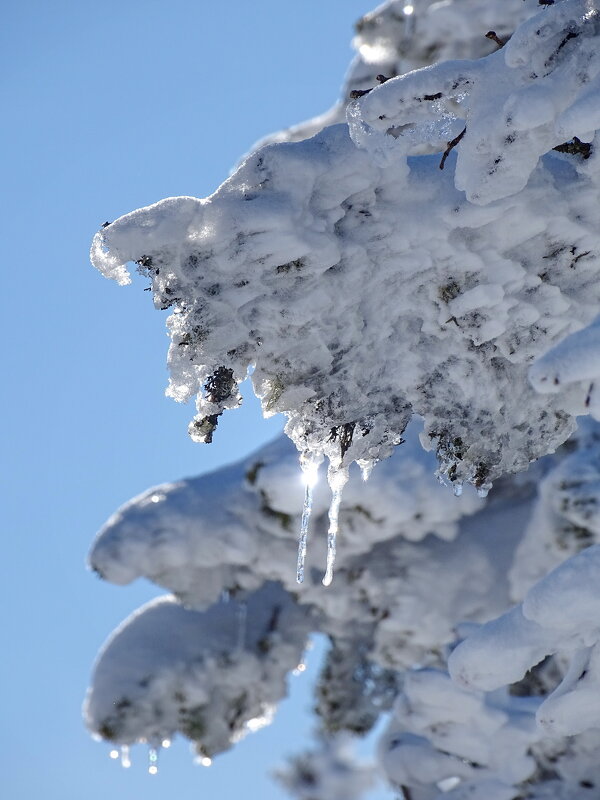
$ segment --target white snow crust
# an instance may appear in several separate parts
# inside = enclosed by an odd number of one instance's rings
[[[600,71],[596,10],[588,1],[565,0],[524,23],[504,48],[480,60],[444,62],[385,82],[349,106],[350,128],[334,124],[307,141],[269,145],[257,151],[209,199],[171,198],[122,217],[97,234],[92,250],[93,263],[107,276],[125,282],[127,262],[134,261],[151,278],[157,307],[172,307],[169,394],[179,401],[197,395],[198,414],[189,430],[195,439],[210,441],[222,410],[240,405],[238,386],[253,366],[252,382],[267,414],[283,412],[290,418],[285,430],[305,457],[328,456],[334,470],[356,461],[373,462],[389,456],[414,412],[426,419],[425,443],[437,450],[441,472],[458,485],[466,480],[480,487],[554,449],[574,430],[573,415],[586,412],[587,388],[576,383],[555,394],[538,396],[526,378],[529,364],[562,338],[594,320],[599,302],[598,259],[599,191],[594,144],[586,156],[552,152],[552,148],[584,132],[556,126],[582,93],[590,94]],[[440,155],[410,157],[414,144],[439,150],[465,126],[466,133],[440,172]]]
[[[200,756],[208,758],[228,748],[250,731],[270,722],[274,707],[286,693],[286,676],[301,660],[308,630],[306,615],[291,600],[281,588],[273,584],[267,584],[240,602],[225,598],[203,613],[183,608],[173,597],[159,598],[138,610],[116,630],[100,652],[94,673],[93,686],[87,696],[84,713],[88,726],[105,738],[127,745],[140,740],[157,747],[179,730],[193,740]]]
[[[315,748],[291,761],[281,780],[301,800],[357,798],[370,790],[372,770],[348,754],[346,734],[364,735],[391,709],[379,747],[379,766],[395,789],[411,800],[597,800],[600,790],[600,583],[600,440],[599,237],[600,17],[598,0],[557,0],[542,7],[534,0],[388,1],[357,22],[354,58],[338,103],[322,116],[263,141],[210,198],[173,197],[118,219],[95,235],[91,260],[108,277],[127,284],[129,261],[151,280],[156,307],[170,309],[169,394],[179,402],[197,397],[191,437],[209,443],[223,411],[241,403],[238,387],[249,371],[265,414],[285,413],[287,435],[242,462],[207,476],[155,487],[119,509],[97,536],[89,562],[102,577],[121,585],[144,575],[173,594],[139,610],[115,632],[100,654],[85,708],[89,730],[123,747],[145,740],[155,753],[161,741],[180,731],[206,761],[270,718],[311,631],[325,633],[331,642],[315,694],[319,728]],[[296,583],[295,553],[303,500],[297,451],[306,470],[327,461],[334,502],[322,479],[314,488],[304,584]],[[339,499],[339,538],[333,586],[322,586],[328,537],[330,546]],[[367,471],[380,460],[369,481],[362,481],[352,461]]]
[[[449,794],[450,798],[518,798],[524,785],[536,787],[534,797],[592,798],[577,783],[598,778],[595,759],[580,754],[599,739],[593,650],[598,634],[594,578],[599,544],[583,550],[596,533],[592,499],[600,498],[597,427],[590,422],[558,455],[545,458],[526,474],[499,481],[486,500],[471,490],[456,499],[432,475],[433,455],[419,447],[420,426],[415,422],[406,429],[407,443],[377,469],[366,484],[353,470],[340,507],[340,553],[332,587],[321,586],[327,526],[328,491],[317,483],[306,582],[296,584],[293,559],[302,492],[293,445],[282,437],[241,463],[204,477],[152,489],[117,512],[100,532],[90,555],[92,565],[107,579],[122,583],[144,575],[172,591],[199,628],[229,613],[232,669],[216,672],[195,667],[198,649],[219,650],[219,635],[192,636],[184,625],[166,666],[160,627],[146,611],[141,612],[161,658],[150,652],[131,621],[109,642],[99,660],[87,712],[89,728],[119,744],[157,739],[178,730],[194,739],[173,688],[184,683],[191,697],[209,695],[215,708],[230,709],[242,681],[248,690],[250,708],[234,729],[219,725],[195,745],[200,753],[213,755],[229,746],[264,704],[274,707],[282,695],[285,676],[298,662],[307,631],[326,633],[333,642],[317,687],[317,710],[324,732],[365,734],[396,698],[394,714],[380,744],[380,765],[393,785],[407,786],[418,800]],[[235,645],[240,604],[248,602],[248,622],[263,630],[277,584],[290,620],[281,623],[284,640],[264,667],[250,643],[241,654]],[[288,770],[290,793],[303,798],[302,764],[321,785],[349,780],[332,767],[332,744],[321,745],[317,756],[298,756]],[[540,548],[557,564],[570,552],[579,554],[532,587]],[[539,778],[549,753],[560,752],[560,771],[553,766],[553,794],[547,794],[548,778]],[[459,635],[466,637],[449,658],[455,685],[445,670],[447,652]],[[557,496],[548,489],[568,473],[574,475]],[[520,593],[525,603],[491,623]],[[276,670],[275,693],[261,685]],[[543,516],[536,513],[554,500],[557,512]],[[569,514],[579,514],[577,528],[564,525]],[[522,543],[538,541],[528,557]],[[121,707],[120,727],[114,723],[115,707]],[[180,623],[172,619],[168,627],[176,632]],[[501,687],[514,683],[515,694]],[[582,744],[570,742],[576,733]]]

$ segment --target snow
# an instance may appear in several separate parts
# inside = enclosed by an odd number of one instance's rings
[[[404,737],[380,760],[391,781],[408,780],[422,787],[459,777],[461,783],[448,791],[495,791],[500,796],[517,797],[515,786],[536,766],[527,750],[541,740],[535,717],[540,701],[513,697],[518,707],[498,710],[498,698],[455,688],[444,671],[445,649],[453,644],[460,619],[481,624],[508,605],[510,588],[505,576],[536,503],[542,502],[535,489],[541,475],[552,476],[565,463],[589,463],[591,432],[579,439],[578,449],[552,457],[528,474],[498,483],[486,501],[468,487],[458,500],[433,477],[434,458],[419,445],[420,426],[415,422],[406,430],[407,441],[364,482],[357,469],[352,471],[340,505],[340,550],[334,583],[326,590],[321,583],[328,524],[329,495],[321,480],[314,488],[314,524],[304,584],[296,584],[293,555],[304,487],[298,477],[294,449],[283,437],[239,464],[191,481],[154,488],[111,518],[95,543],[90,559],[110,578],[123,579],[119,566],[122,559],[130,576],[145,575],[174,591],[181,602],[222,615],[222,592],[235,591],[228,648],[239,654],[239,608],[248,601],[248,625],[258,611],[254,595],[263,582],[278,580],[301,607],[293,628],[325,632],[333,642],[318,688],[318,712],[325,730],[363,732],[370,729],[400,691],[410,691],[412,705],[428,724],[410,732],[424,741]],[[131,713],[138,741],[177,730],[177,708],[163,684],[158,684],[171,712],[172,726],[156,731],[146,709],[156,708],[157,695],[138,688],[139,675],[128,667],[141,643],[136,634],[125,639],[122,651],[108,645],[97,669],[93,687],[100,681],[105,709],[113,709],[123,684],[137,692]],[[495,685],[519,679],[530,663],[554,648],[553,632],[546,647],[543,635],[533,656],[530,632],[541,626],[521,618],[523,656],[516,646],[512,629],[489,657],[502,663],[521,658],[519,670],[499,678]],[[204,567],[203,553],[220,536],[238,541],[247,561]],[[238,672],[212,682],[211,673],[195,672],[194,692],[204,687],[215,703],[229,703]],[[231,732],[219,730],[219,746],[203,742],[202,748],[213,755],[230,741]],[[298,651],[277,662],[283,676],[299,663]],[[463,763],[476,757],[490,760],[483,773]],[[97,731],[105,717],[96,712],[90,727]],[[160,647],[159,629],[150,621],[154,645]],[[164,563],[180,563],[178,569],[159,571]],[[244,670],[255,661],[243,650]],[[142,653],[146,668],[156,660]],[[430,666],[417,672],[409,670],[417,664]],[[167,528],[172,534],[167,538],[156,535]],[[269,703],[274,706],[279,698],[270,694]],[[431,725],[439,732],[431,741]]]
[[[598,320],[594,320],[589,326],[566,337],[536,361],[529,371],[529,379],[536,390],[541,393],[555,393],[560,391],[563,385],[586,381],[594,382],[600,375],[600,326]],[[597,404],[594,410],[598,413]]]
[[[269,720],[274,706],[286,693],[286,675],[300,661],[308,631],[306,617],[283,590],[272,584],[267,584],[240,604],[232,600],[219,602],[203,613],[185,609],[171,597],[159,598],[138,610],[118,628],[100,652],[84,711],[88,726],[106,739],[128,745],[138,741],[148,741],[155,750],[178,730],[194,741],[198,753],[205,758],[227,749],[251,730],[257,730],[261,719]],[[249,614],[240,617],[240,611],[247,603]]]
[[[585,412],[587,390],[576,384],[550,397],[537,395],[526,379],[528,366],[566,335],[593,321],[599,300],[597,159],[550,152],[565,139],[554,131],[554,120],[583,89],[588,93],[600,67],[596,18],[586,3],[567,1],[541,12],[546,33],[537,35],[536,16],[500,50],[479,60],[445,62],[386,81],[349,105],[349,125],[332,125],[306,141],[268,145],[253,153],[210,199],[171,198],[122,217],[96,234],[91,258],[104,275],[123,281],[127,262],[133,261],[151,278],[156,306],[172,308],[169,395],[183,402],[196,394],[198,413],[189,429],[193,439],[210,442],[222,411],[240,405],[238,386],[253,366],[252,382],[267,414],[282,412],[288,416],[287,433],[305,457],[327,456],[334,470],[356,461],[377,461],[389,456],[414,412],[424,417],[429,445],[437,450],[441,471],[451,482],[483,485],[555,449],[574,430],[574,415]],[[533,110],[532,93],[553,96],[554,118],[526,129],[511,127],[511,107]],[[410,157],[414,143],[439,150],[466,125],[466,132],[440,172],[438,155]]]
[[[239,385],[249,373],[265,414],[285,413],[287,436],[216,474],[155,487],[116,511],[95,540],[89,563],[102,577],[122,585],[144,575],[174,594],[139,610],[114,633],[99,657],[85,711],[90,730],[122,746],[145,740],[153,748],[179,730],[193,740],[204,763],[249,731],[269,721],[310,632],[325,633],[332,642],[317,687],[318,746],[292,763],[282,779],[296,797],[360,797],[369,787],[373,771],[347,753],[344,732],[363,736],[391,709],[379,747],[379,764],[392,785],[415,800],[592,800],[598,793],[600,642],[598,579],[600,568],[600,408],[599,273],[600,189],[597,134],[600,91],[600,27],[597,0],[560,0],[541,9],[536,1],[420,0],[409,14],[403,1],[390,0],[357,22],[356,53],[337,104],[322,116],[263,141],[210,198],[174,197],[126,215],[99,231],[91,248],[94,265],[107,277],[126,284],[130,261],[150,280],[157,308],[170,308],[169,395],[181,402],[197,397],[191,438],[210,443],[224,411],[240,405]],[[196,728],[179,698],[181,686],[194,703]]]
[[[522,703],[511,702],[509,698],[496,698],[467,692],[452,684],[447,674],[436,670],[417,670],[408,674],[381,744],[383,763],[389,777],[395,784],[415,787],[448,783],[451,787],[449,796],[455,798],[470,795],[464,793],[471,783],[478,787],[474,797],[515,798],[517,794],[513,786],[530,778],[536,767],[534,759],[526,752],[535,737],[533,719]],[[453,792],[453,784],[460,788]]]
[[[287,767],[276,771],[276,777],[285,787],[291,795],[299,800],[312,800],[316,797],[322,797],[331,800],[354,800],[361,796],[375,784],[375,774],[373,766],[357,758],[354,743],[351,738],[342,734],[335,737],[325,738],[317,742],[317,747],[293,758]]]
[[[524,616],[522,606],[518,606],[496,619],[488,623],[471,635],[453,651],[448,660],[449,671],[455,681],[460,685],[490,691],[515,682],[521,679],[529,667],[537,665],[554,650],[555,639],[551,631],[547,631],[541,626]]]
[[[537,713],[538,724],[551,735],[569,736],[600,727],[595,700],[600,682],[600,626],[598,622],[600,607],[597,588],[600,563],[600,546],[595,544],[563,562],[529,590],[522,603],[497,619],[490,621],[473,633],[453,651],[448,662],[450,672],[456,681],[462,685],[488,691],[516,681],[548,655],[564,652],[571,663],[561,683],[541,704]]]

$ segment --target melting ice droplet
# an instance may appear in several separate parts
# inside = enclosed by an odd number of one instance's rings
[[[357,462],[360,468],[363,481],[368,481],[376,462],[374,460],[362,459]]]
[[[154,775],[158,773],[158,750],[154,747],[149,747],[148,764],[148,773]]]
[[[120,750],[121,760],[121,765],[123,768],[127,768],[131,767],[130,753],[130,749],[128,745],[123,745]]]
[[[327,555],[326,572],[322,582],[324,586],[329,586],[333,578],[333,570],[336,553],[336,539],[339,526],[339,513],[343,491],[348,479],[348,469],[343,469],[333,470],[330,468],[328,476],[328,481],[332,491],[332,499],[329,511],[329,523],[327,547]]]
[[[302,583],[304,579],[304,571],[307,548],[307,541],[309,525],[313,502],[313,489],[318,481],[318,468],[322,458],[316,458],[310,454],[302,454],[300,461],[302,472],[302,478],[305,485],[305,495],[302,516],[301,527],[298,548],[297,571],[297,582]]]

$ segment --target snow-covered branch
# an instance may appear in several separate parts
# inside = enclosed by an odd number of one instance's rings
[[[203,759],[226,749],[275,707],[310,632],[326,633],[332,643],[316,690],[321,750],[298,758],[283,778],[296,796],[330,800],[368,789],[370,770],[352,772],[340,735],[365,733],[393,706],[379,758],[390,781],[413,800],[592,799],[600,780],[594,752],[600,742],[598,584],[600,565],[600,470],[598,426],[580,415],[599,417],[600,177],[597,130],[600,126],[600,8],[596,0],[415,2],[388,1],[357,23],[357,54],[344,85],[343,100],[321,117],[270,138],[209,198],[173,197],[131,213],[104,227],[93,240],[92,261],[106,276],[127,284],[129,261],[150,279],[157,308],[170,308],[169,394],[178,401],[197,397],[191,437],[210,443],[222,413],[240,404],[239,386],[249,373],[265,414],[285,413],[288,435],[240,463],[211,475],[153,488],[119,510],[99,533],[89,560],[101,577],[122,584],[144,575],[174,594],[140,610],[117,631],[101,653],[86,708],[88,725],[99,735],[123,746],[145,739],[153,749],[178,730],[192,740]],[[295,548],[299,529],[310,539],[302,586],[296,582]],[[325,456],[333,495],[312,479]],[[341,533],[333,588],[321,585],[330,582],[338,521]],[[298,451],[309,487],[299,482]],[[457,498],[434,478],[452,484]]]

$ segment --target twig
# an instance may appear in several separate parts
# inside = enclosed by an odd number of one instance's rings
[[[506,40],[503,40],[499,38],[495,31],[491,30],[485,34],[485,37],[493,41],[497,44],[500,49],[506,44]]]
[[[371,92],[373,88],[368,88],[370,89],[362,90],[352,90],[349,95],[350,99],[356,99],[361,97]]]
[[[592,145],[589,143],[583,142],[577,137],[573,137],[572,141],[561,144],[556,146],[552,149],[559,152],[574,155],[581,155],[584,160],[587,160],[590,156],[592,152]]]
[[[439,166],[440,170],[443,170],[445,165],[446,160],[450,153],[452,149],[458,145],[464,136],[466,132],[466,125],[465,128],[453,139],[447,143],[447,147],[443,155]]]

